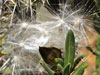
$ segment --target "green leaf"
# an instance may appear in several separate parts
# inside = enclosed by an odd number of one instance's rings
[[[44,61],[41,60],[40,63],[43,67],[48,73],[50,75],[54,75],[54,71],[53,71],[46,65]]]
[[[96,42],[96,50],[99,54],[100,53],[100,35]],[[97,55],[96,58],[96,66],[97,68],[100,67],[100,55]]]
[[[99,17],[98,13],[95,13],[93,16],[93,22],[95,30],[100,34],[100,15]]]
[[[61,58],[57,58],[56,57],[55,62],[60,64],[63,65],[64,63],[63,59]]]
[[[74,69],[79,63],[86,55],[81,55],[83,56],[78,57],[75,61],[71,71],[71,73]]]
[[[83,75],[84,71],[85,67],[86,69],[88,65],[86,62],[83,62],[73,73],[72,75]]]
[[[96,41],[96,46],[100,46],[100,35]]]
[[[62,71],[63,70],[63,66],[61,64],[57,64],[57,69]]]
[[[63,75],[70,75],[70,70],[71,64],[69,62],[68,64],[64,66],[63,73]]]
[[[69,64],[70,62],[71,66],[72,66],[74,62],[75,52],[75,40],[74,35],[72,31],[73,30],[69,30],[66,38],[65,47],[65,55],[64,62],[64,66]]]

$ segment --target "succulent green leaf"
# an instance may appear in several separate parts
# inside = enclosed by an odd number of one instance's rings
[[[70,70],[71,64],[69,63],[65,65],[63,71],[63,75],[70,75]]]
[[[100,35],[96,41],[96,45],[99,46],[100,44]]]
[[[71,73],[74,69],[79,63],[86,55],[81,55],[83,56],[78,57],[75,61],[71,71]]]
[[[100,52],[100,35],[96,42],[96,52],[97,50],[99,54]],[[100,67],[100,55],[97,55],[96,58],[96,66],[97,68]]]
[[[63,66],[61,64],[57,64],[57,69],[62,71],[63,70]]]
[[[48,73],[50,75],[54,75],[54,71],[53,71],[46,65],[44,61],[41,60],[40,63],[43,67]]]
[[[84,71],[85,67],[86,69],[88,65],[86,62],[83,62],[73,73],[72,75],[83,75]]]
[[[55,62],[60,64],[63,65],[64,63],[63,59],[61,58],[57,58],[56,57]]]
[[[69,64],[70,62],[71,65],[71,67],[74,62],[75,52],[75,40],[74,35],[72,30],[69,30],[66,38],[65,47],[65,55],[64,62],[64,66]]]

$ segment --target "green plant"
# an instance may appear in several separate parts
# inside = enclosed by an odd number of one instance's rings
[[[99,36],[96,42],[96,50],[99,54],[99,55],[96,55],[96,69],[94,73],[92,74],[95,75],[100,75],[100,41],[100,36]]]
[[[65,48],[66,52],[65,50],[65,55],[64,59],[62,58],[55,58],[55,62],[57,63],[57,71],[55,71],[48,67],[48,66],[45,62],[41,60],[40,63],[43,67],[48,73],[50,75],[71,75],[69,74],[78,75],[82,75],[84,73],[84,69],[89,65],[85,62],[82,62],[78,67],[77,64],[78,66],[78,64],[81,60],[82,59],[86,56],[85,55],[78,57],[74,62],[75,54],[75,49],[76,51],[75,46],[75,40],[74,35],[72,31],[73,30],[69,30],[66,38]],[[76,65],[77,67],[76,69]]]
[[[100,75],[100,41],[100,36],[99,36],[96,42],[96,50],[99,54],[99,55],[96,55],[96,70],[93,75]]]
[[[96,50],[94,50],[89,46],[86,47],[88,50],[96,56],[96,68],[100,67],[100,36],[99,36],[96,42]]]
[[[96,50],[93,50],[91,47],[87,46],[87,49],[91,52],[96,56],[96,62],[95,60],[96,69],[94,73],[92,74],[95,75],[100,75],[100,36],[99,36],[96,42]]]
[[[100,0],[96,0],[96,5],[98,9],[98,12],[93,14],[93,22],[95,30],[100,34]]]
[[[96,51],[100,54],[100,35],[96,42]],[[100,66],[100,55],[98,55],[96,57],[96,68],[99,68]]]

